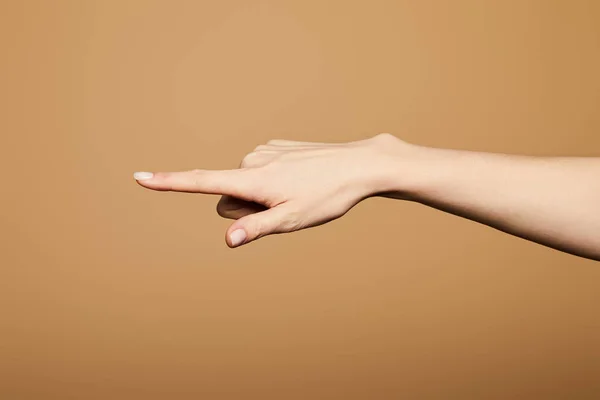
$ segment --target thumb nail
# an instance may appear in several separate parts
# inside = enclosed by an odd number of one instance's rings
[[[235,247],[243,243],[246,238],[246,232],[242,229],[237,229],[230,234],[230,237],[231,245]]]

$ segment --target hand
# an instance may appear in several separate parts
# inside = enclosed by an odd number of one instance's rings
[[[217,207],[217,213],[223,217],[238,220],[227,230],[226,241],[230,247],[236,247],[267,235],[294,231],[323,224],[342,216],[360,201],[385,189],[382,185],[393,161],[390,150],[398,146],[407,145],[389,134],[381,134],[365,140],[340,144],[272,140],[265,145],[261,145],[244,157],[238,169],[216,171],[206,170],[197,170],[182,172],[136,173],[135,177],[140,185],[155,190],[218,194],[222,195]]]

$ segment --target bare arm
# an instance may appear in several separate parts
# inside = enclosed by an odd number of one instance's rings
[[[226,240],[229,246],[236,247],[269,234],[289,232],[319,225],[340,217],[360,201],[377,195],[414,201],[485,224],[508,233],[579,256],[600,260],[600,158],[542,158],[429,148],[406,143],[391,135],[383,134],[366,140],[341,144],[300,142],[277,140],[258,147],[246,156],[238,169],[219,171],[199,170],[173,173],[137,174],[136,178],[141,185],[154,190],[169,190],[223,195],[216,210],[221,216],[236,220],[228,230]]]
[[[425,148],[416,148],[414,152],[414,174],[407,180],[402,178],[401,167],[397,168],[397,173],[391,174],[388,189],[391,197],[407,198],[490,226],[510,234],[570,253],[600,261],[600,158],[554,157],[533,157]]]

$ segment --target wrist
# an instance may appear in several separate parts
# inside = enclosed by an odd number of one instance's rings
[[[420,146],[405,142],[392,135],[386,134],[380,134],[370,139],[372,145],[375,150],[372,176],[370,181],[369,196],[381,196],[407,200],[418,201],[428,175],[433,165],[434,153],[437,149]]]

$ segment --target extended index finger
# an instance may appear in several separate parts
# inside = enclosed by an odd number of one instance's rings
[[[212,194],[228,195],[244,199],[248,197],[256,180],[257,179],[249,174],[250,170],[239,169],[223,170],[204,170],[196,169],[196,170],[176,172],[139,172],[134,174],[134,177],[140,185],[152,190]]]

